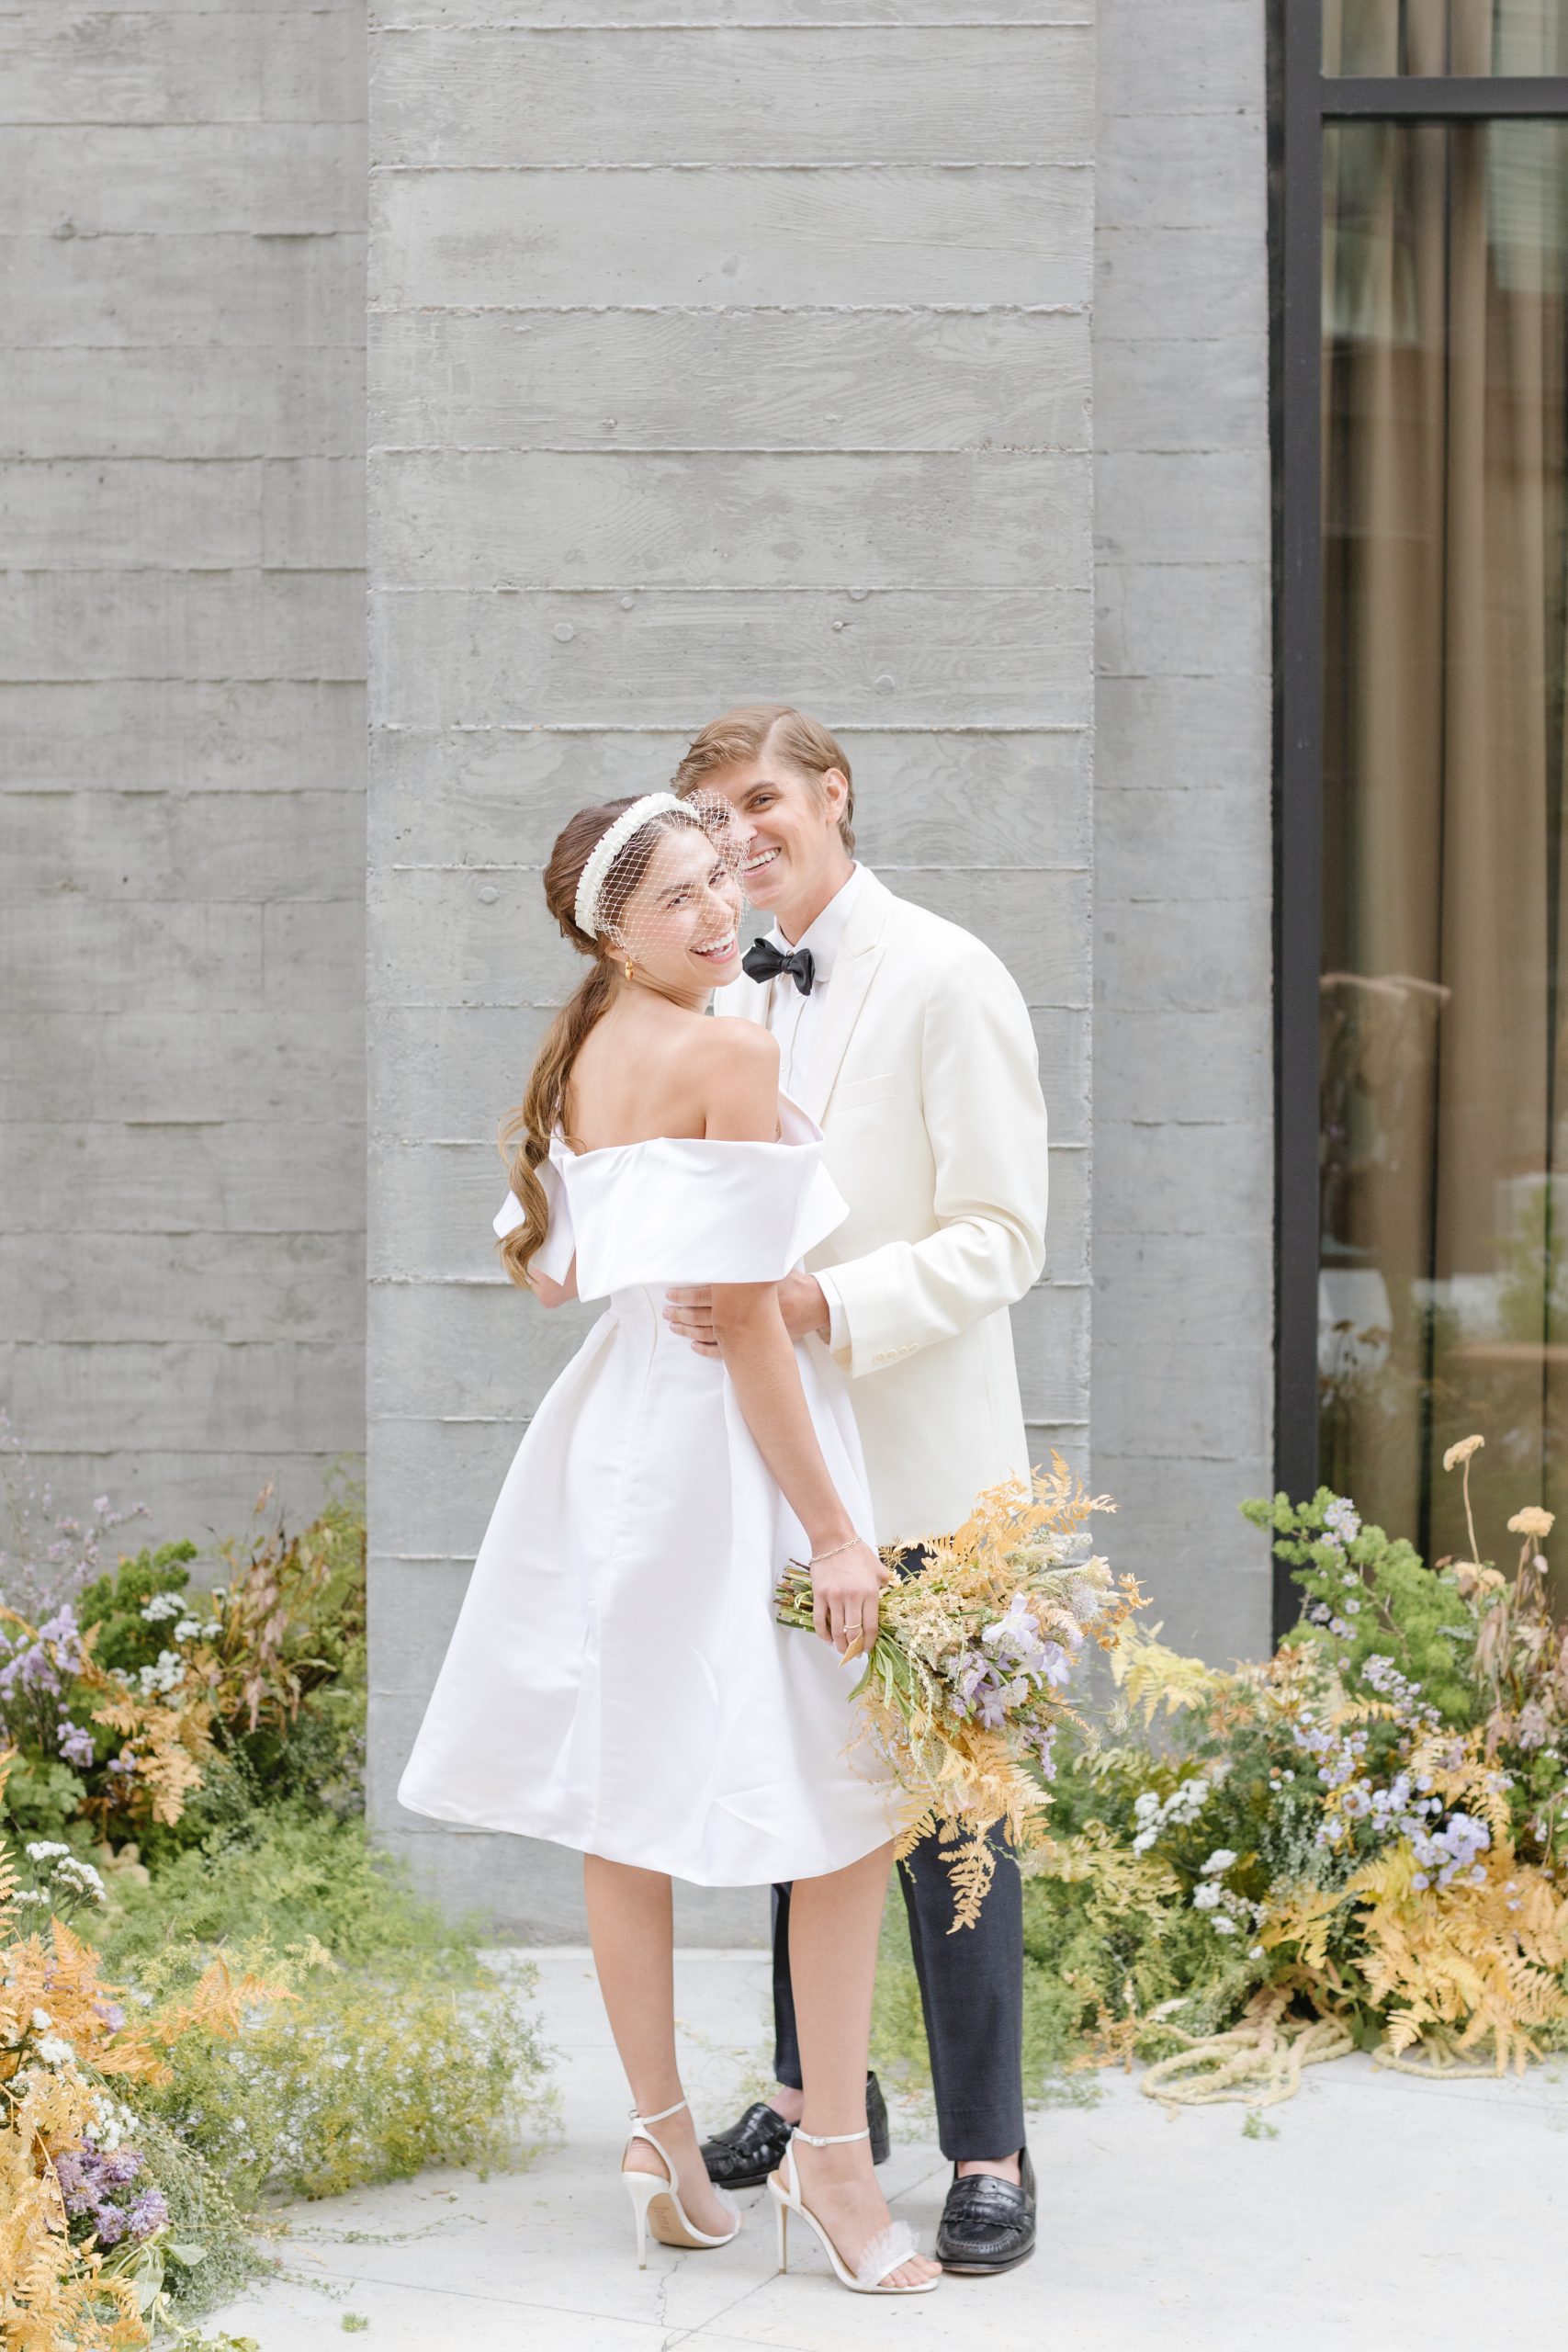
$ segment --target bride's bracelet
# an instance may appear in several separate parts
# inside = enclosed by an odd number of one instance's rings
[[[829,1560],[853,1547],[862,1541],[858,1534],[854,1534],[841,1544],[820,1555],[814,1555],[805,1566],[811,1567]]]

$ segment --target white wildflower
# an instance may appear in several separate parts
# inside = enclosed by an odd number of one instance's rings
[[[186,1663],[177,1652],[163,1649],[155,1664],[141,1668],[138,1679],[141,1694],[144,1697],[169,1692],[179,1685],[186,1675]]]

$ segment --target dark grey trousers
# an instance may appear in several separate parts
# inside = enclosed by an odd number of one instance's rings
[[[1011,1849],[999,1842],[996,1875],[976,1926],[950,1933],[953,1895],[937,1841],[927,1838],[898,1866],[928,2041],[941,2148],[950,2161],[1004,2158],[1023,2147],[1025,2135],[1021,2085],[1022,1965],[1021,1883]],[[773,1891],[773,1938],[775,2030],[774,2076],[779,2083],[799,2088],[802,2083],[788,1951],[790,1886],[775,1885]]]
[[[976,1926],[951,1933],[953,1901],[950,1878],[935,1838],[924,1839],[898,1867],[928,2041],[941,2147],[949,2161],[1002,2159],[1021,2150],[1025,2137],[1021,2081],[1023,1951],[1021,1883],[1011,1846],[994,1835],[998,1856],[996,1873]],[[775,2030],[774,2078],[781,2084],[799,2089],[802,2080],[789,1960],[790,1887],[775,1884],[773,1891],[773,1940]],[[919,1548],[906,1555],[912,1569],[919,1564]]]

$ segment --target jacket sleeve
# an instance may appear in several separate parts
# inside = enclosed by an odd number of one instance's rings
[[[934,1232],[920,1240],[893,1242],[818,1273],[828,1302],[838,1359],[854,1377],[880,1369],[937,1340],[953,1338],[1023,1296],[1043,1265],[1048,1183],[1046,1112],[1039,1083],[1037,1051],[1026,1005],[1006,967],[989,955],[967,959],[938,975],[925,1009],[921,1049],[922,1104],[935,1165]]]

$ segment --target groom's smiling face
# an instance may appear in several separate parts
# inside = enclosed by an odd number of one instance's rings
[[[838,831],[846,786],[836,770],[819,780],[766,755],[721,771],[704,780],[706,788],[720,793],[736,811],[744,842],[739,876],[748,899],[758,908],[786,919],[792,907],[817,904],[836,886],[849,862]]]

